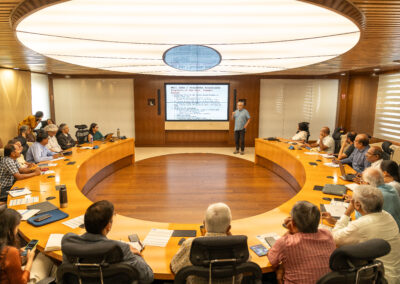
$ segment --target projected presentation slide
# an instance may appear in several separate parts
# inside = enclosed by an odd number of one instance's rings
[[[229,88],[229,84],[165,84],[166,104],[166,121],[228,121],[228,116]]]

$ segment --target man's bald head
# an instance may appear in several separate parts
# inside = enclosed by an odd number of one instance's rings
[[[325,133],[327,135],[331,134],[330,133],[330,128],[326,126],[322,128],[321,131]]]
[[[369,145],[369,139],[368,135],[364,134],[358,134],[356,137],[355,142],[354,144],[357,149],[362,149],[367,146]]]

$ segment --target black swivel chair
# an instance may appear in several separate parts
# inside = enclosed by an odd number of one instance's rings
[[[81,124],[83,125],[75,125],[75,128],[77,128],[76,134],[75,135],[77,140],[77,144],[81,144],[86,143],[88,142],[88,138],[89,130],[87,129],[87,125]]]
[[[249,256],[247,241],[247,236],[236,235],[238,236],[207,237],[194,239],[191,247],[190,256],[190,260],[193,265],[182,268],[176,275],[174,283],[181,284],[185,284],[188,276],[194,276],[203,278],[210,284],[212,280],[228,278],[230,282],[241,274],[246,273],[246,277],[247,283],[261,283],[262,275],[260,267],[256,264],[252,262],[248,262]]]
[[[372,239],[365,242],[353,245],[345,245],[335,250],[330,257],[330,267],[332,271],[320,278],[317,284],[373,284],[383,284],[388,283],[384,277],[384,267],[382,262],[375,259],[387,255],[391,249],[389,243],[381,239]]]
[[[335,154],[339,153],[341,146],[341,137],[345,132],[344,128],[340,127],[336,127],[338,128],[335,128],[333,133],[332,136],[333,140],[334,138],[335,144],[335,148],[334,152]]]
[[[117,284],[131,283],[138,279],[138,271],[130,265],[123,262],[123,254],[121,248],[114,243],[103,243],[105,242],[89,244],[84,246],[75,244],[72,242],[67,245],[63,244],[62,249],[63,254],[67,257],[70,263],[62,263],[57,270],[57,283],[66,284],[93,284],[97,283],[106,284]]]
[[[381,146],[384,153],[383,159],[385,160],[389,160],[393,157],[394,151],[394,150],[389,147],[393,144],[391,142],[387,141],[386,141],[382,143],[382,146]]]

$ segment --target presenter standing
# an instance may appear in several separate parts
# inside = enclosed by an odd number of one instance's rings
[[[240,154],[244,156],[245,139],[245,135],[246,129],[250,121],[250,116],[249,112],[245,109],[244,108],[244,104],[241,100],[237,104],[237,110],[233,112],[232,113],[232,119],[235,120],[234,134],[236,147],[236,152],[235,150],[234,154],[238,154],[239,152],[239,147],[240,149]]]

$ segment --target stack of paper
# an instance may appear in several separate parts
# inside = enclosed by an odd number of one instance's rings
[[[42,175],[53,174],[56,172],[52,170],[49,170],[41,173]]]
[[[82,147],[79,148],[83,149],[92,149],[94,148],[89,146],[86,146]]]
[[[338,168],[339,166],[339,164],[331,163],[324,163],[324,165],[329,167]]]
[[[37,209],[30,209],[32,210],[26,209],[28,210],[17,210],[17,212],[21,214],[23,222],[24,221],[25,221],[36,214],[41,210]]]
[[[9,191],[8,193],[11,197],[15,198],[14,197],[24,196],[22,195],[27,195],[31,194],[31,191],[29,189],[23,188],[22,189],[14,190]]]
[[[165,247],[167,244],[170,238],[173,233],[173,230],[159,229],[154,229],[153,227],[142,243],[146,246],[152,246]]]
[[[84,224],[84,215],[82,215],[77,217],[66,221],[61,224],[63,224],[73,229],[77,228],[82,225]]]
[[[9,205],[10,207],[13,206],[28,204],[37,202],[39,201],[39,197],[35,197],[27,196],[26,197],[18,199],[14,199],[10,200]]]
[[[50,235],[45,248],[44,251],[52,251],[61,250],[61,242],[64,235],[65,234],[52,234]]]
[[[44,164],[40,164],[37,166],[42,167],[54,167],[58,165],[55,163],[46,163]]]
[[[306,152],[303,154],[312,155],[319,155],[319,153],[317,152]]]
[[[332,200],[330,204],[324,204],[326,211],[330,213],[332,217],[341,217],[345,212],[349,205],[349,203],[338,201],[336,201]]]
[[[323,156],[321,157],[332,159],[330,158],[335,158],[335,156],[330,154],[320,154],[320,156]]]
[[[270,247],[268,243],[265,240],[266,237],[271,237],[275,239],[276,240],[277,240],[281,237],[278,234],[273,232],[274,233],[269,233],[258,235],[256,237],[261,243],[267,247]]]
[[[355,188],[359,186],[359,185],[355,183],[353,183],[345,185],[346,187],[352,191],[354,191]]]
[[[66,157],[61,157],[53,159],[50,161],[55,161],[64,159]]]

